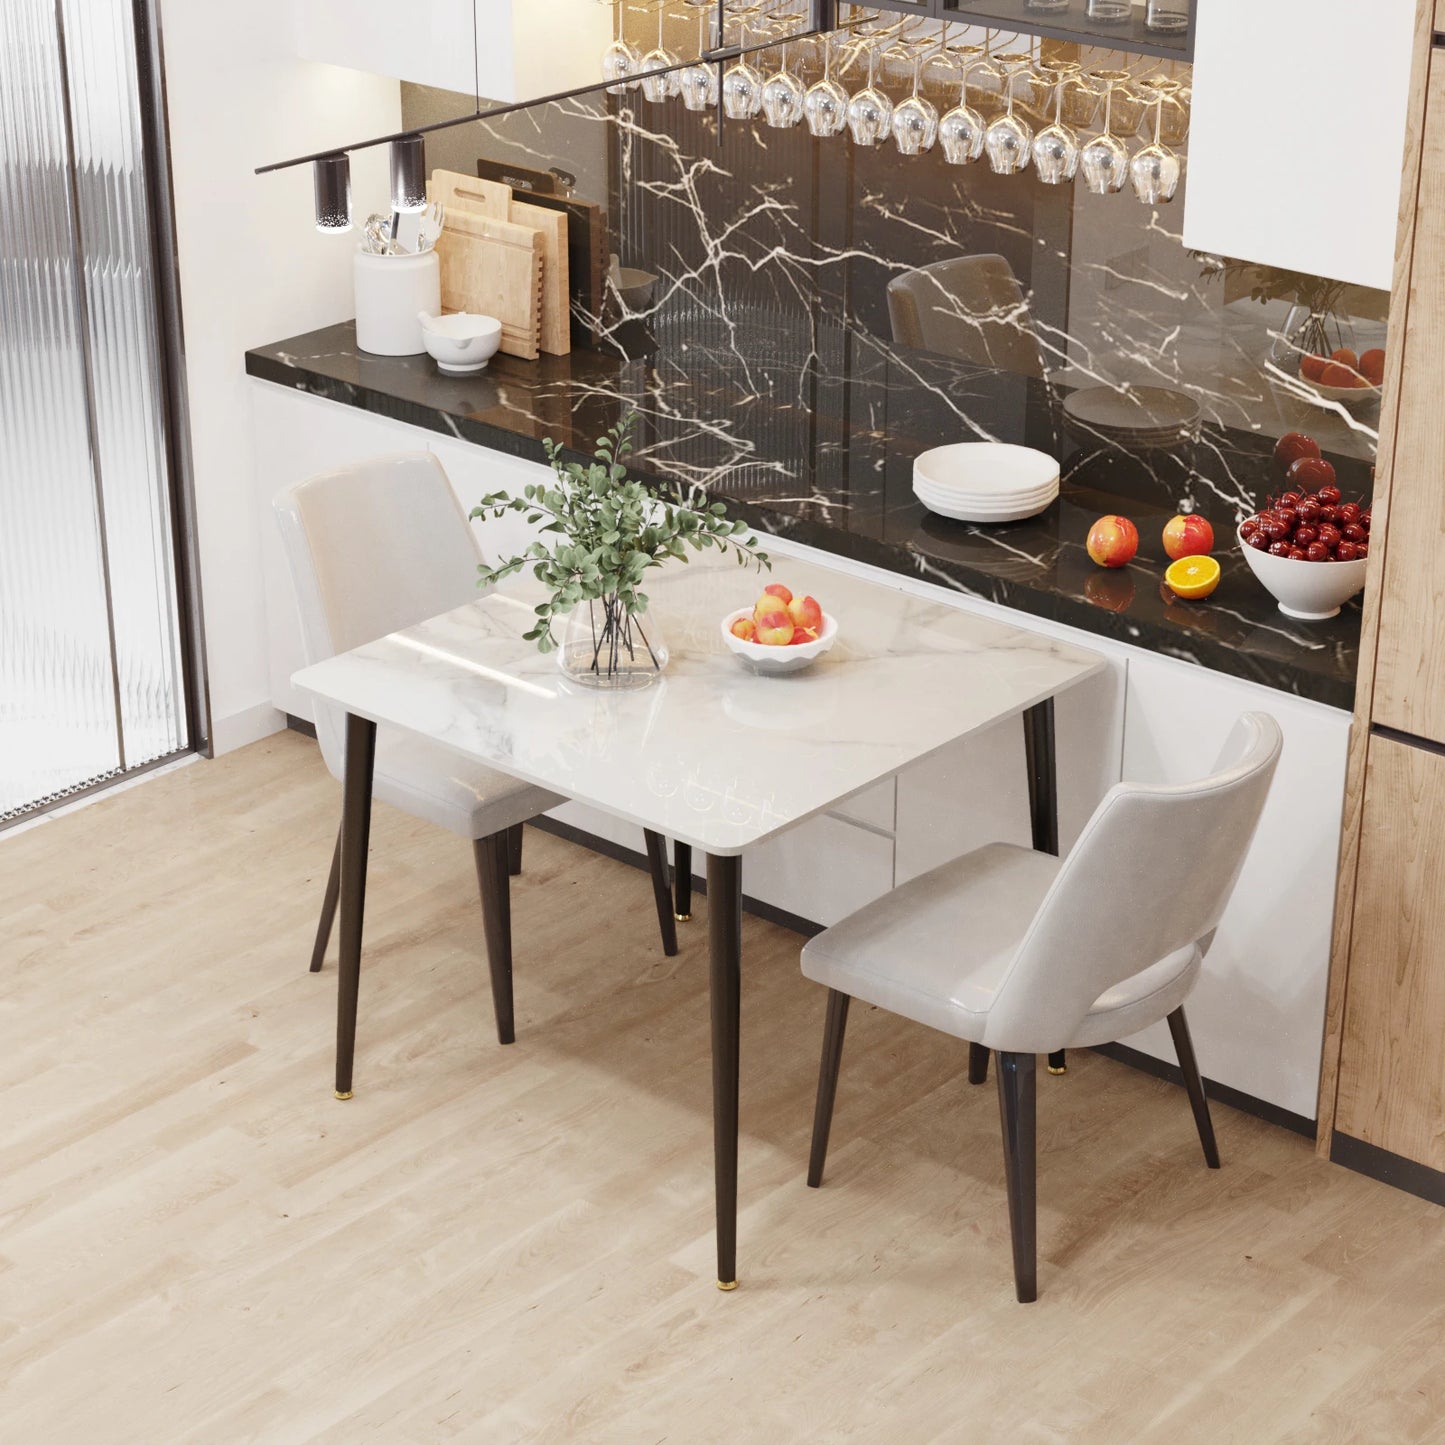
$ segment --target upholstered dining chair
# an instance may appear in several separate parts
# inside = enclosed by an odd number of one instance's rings
[[[481,548],[438,459],[428,452],[388,455],[309,478],[283,489],[274,500],[294,588],[306,661],[312,664],[475,600]],[[505,1045],[515,1039],[509,878],[520,866],[520,825],[565,800],[555,794],[467,760],[426,739],[378,729],[372,797],[473,841],[498,1038]],[[662,838],[649,832],[646,843],[664,951],[675,955],[677,941]],[[344,718],[335,707],[317,704],[316,733],[327,768],[339,780],[344,772]],[[312,953],[311,971],[320,971],[339,898],[340,840],[338,835]]]
[[[1037,1054],[1110,1042],[1167,1017],[1208,1167],[1219,1168],[1217,1144],[1183,1009],[1237,879],[1267,796],[1281,748],[1281,729],[1268,714],[1250,712],[1235,724],[1213,775],[1184,785],[1117,784],[1106,794],[1065,859],[998,842],[966,854],[897,888],[810,940],[801,953],[803,973],[829,989],[808,1185],[821,1185],[850,998],[858,998],[970,1042],[969,1082],[985,1082],[990,1050],[995,1053],[1017,1299],[1036,1299],[1035,1078]]]

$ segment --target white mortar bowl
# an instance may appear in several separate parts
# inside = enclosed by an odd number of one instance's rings
[[[1364,588],[1369,558],[1355,561],[1314,562],[1278,557],[1249,546],[1237,532],[1237,540],[1249,567],[1259,581],[1277,600],[1281,612],[1300,620],[1323,620],[1336,616],[1344,603]]]
[[[499,348],[502,337],[501,322],[490,316],[462,312],[437,315],[419,313],[423,341],[427,352],[433,357],[441,371],[452,374],[468,374],[483,370]]]

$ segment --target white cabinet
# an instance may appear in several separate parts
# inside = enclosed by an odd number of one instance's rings
[[[1391,286],[1416,0],[1282,0],[1207,0],[1197,6],[1192,111],[1183,230],[1185,246],[1386,290]]]
[[[584,0],[409,0],[298,0],[292,10],[292,41],[298,57],[453,91],[500,103],[529,99],[598,82],[601,55],[611,39],[611,7]]]
[[[1350,715],[1337,710],[1146,653],[1130,660],[1123,763],[1125,776],[1142,781],[1181,782],[1208,772],[1235,719],[1245,710],[1264,710],[1276,718],[1284,733],[1283,751],[1265,812],[1239,881],[1187,1009],[1201,1070],[1206,1076],[1310,1119],[1315,1114]],[[1173,1064],[1176,1058],[1166,1026],[1161,1024],[1122,1042]],[[1169,908],[1170,899],[1141,896],[1111,902],[1114,907]]]

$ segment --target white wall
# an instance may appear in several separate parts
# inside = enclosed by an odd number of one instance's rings
[[[354,236],[321,236],[315,229],[310,167],[258,177],[251,172],[260,164],[400,128],[399,88],[396,81],[296,60],[290,53],[285,3],[259,0],[219,10],[187,0],[163,0],[162,21],[195,474],[196,505],[214,742],[218,753],[242,745],[283,725],[269,698],[259,513],[255,501],[244,353],[248,348],[352,317],[350,265]],[[385,207],[387,155],[380,148],[353,156],[353,211],[358,217]]]

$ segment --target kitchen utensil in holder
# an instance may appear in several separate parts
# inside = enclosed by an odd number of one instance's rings
[[[372,255],[358,248],[354,257],[354,276],[357,346],[371,354],[397,356],[423,354],[426,349],[418,313],[437,314],[441,311],[440,263],[435,250],[422,254]]]

